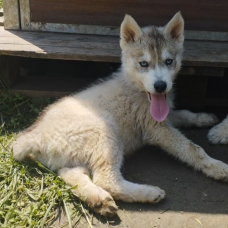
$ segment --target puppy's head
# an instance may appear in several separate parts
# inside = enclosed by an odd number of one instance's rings
[[[166,26],[162,27],[148,26],[149,27],[140,28],[135,20],[131,16],[126,15],[121,25],[121,37],[120,44],[122,51],[122,68],[126,73],[131,81],[141,90],[146,92],[151,103],[150,111],[155,120],[160,122],[164,120],[168,114],[168,106],[165,101],[166,95],[171,89],[176,75],[180,68],[183,49],[184,33],[184,22],[180,13],[176,13]],[[157,109],[164,110],[157,114]]]

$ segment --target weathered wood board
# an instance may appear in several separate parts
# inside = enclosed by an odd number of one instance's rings
[[[119,45],[119,38],[114,36],[83,35],[75,34],[62,34],[42,32],[8,31],[4,30],[4,28],[0,27],[0,55],[9,55],[25,57],[70,60],[96,61],[107,62],[120,62],[121,51]],[[198,66],[221,67],[228,67],[228,46],[227,42],[192,41],[188,40],[185,43],[185,50],[183,58],[183,65],[188,66]]]
[[[30,76],[21,76],[16,84],[15,84],[10,88],[10,92],[16,93],[20,93],[28,95],[34,97],[44,96],[59,97],[67,95],[83,88],[87,86],[91,83],[91,79],[83,78],[71,78],[67,80],[63,80],[63,77],[54,77]]]
[[[20,25],[19,12],[18,0],[3,0],[4,14],[4,25],[9,29],[13,29],[18,30],[20,29]]]
[[[209,5],[205,0],[199,3],[195,4],[196,0],[189,2],[178,0],[164,0],[160,1],[154,0],[132,0],[118,1],[104,0],[92,1],[88,0],[82,1],[69,0],[64,2],[61,0],[19,0],[21,30],[29,31],[43,31],[67,33],[109,35],[119,36],[119,28],[125,14],[130,14],[136,19],[140,26],[149,25],[165,25],[177,11],[181,10],[185,19],[186,29],[185,35],[186,39],[203,40],[228,41],[228,31],[226,21],[228,16],[227,15],[228,3],[224,0],[219,1],[211,0]],[[204,11],[200,13],[202,7]],[[5,29],[9,29],[6,24]]]
[[[153,24],[159,26],[166,24],[176,12],[181,11],[184,16],[186,28],[188,30],[216,31],[228,31],[228,23],[224,23],[224,21],[228,21],[228,0],[200,0],[202,1],[194,0],[189,1],[177,0],[114,0],[70,0],[66,1],[58,0],[30,0],[31,20],[32,22],[53,23],[87,25],[119,26],[125,14],[130,14],[137,20],[140,25],[144,26]]]

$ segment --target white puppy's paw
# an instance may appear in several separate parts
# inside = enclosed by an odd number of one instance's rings
[[[216,180],[220,180],[226,182],[228,181],[228,165],[222,162],[217,160],[211,159],[211,161],[208,161],[204,166],[202,170],[207,176],[212,178]]]
[[[225,131],[218,126],[213,127],[210,131],[209,130],[208,137],[207,135],[209,141],[213,144],[228,144],[228,130],[226,131]]]
[[[226,119],[216,126],[211,129],[208,134],[208,140],[213,144],[228,144],[228,116]]]
[[[96,213],[98,213],[103,216],[110,217],[114,216],[117,212],[118,208],[115,202],[111,196],[112,195],[110,195],[106,197],[102,197],[105,195],[98,197],[94,198],[91,207],[93,208]]]
[[[196,126],[201,127],[207,127],[215,125],[219,121],[217,117],[213,114],[205,113],[198,113],[196,119]]]
[[[88,195],[84,201],[97,213],[103,216],[107,217],[111,217],[115,215],[117,213],[118,207],[115,203],[115,202],[111,195],[106,191],[100,187],[96,186],[95,187],[90,189],[91,190],[92,190],[89,195]],[[85,194],[86,196],[86,193]]]
[[[158,187],[150,186],[150,190],[149,188],[145,195],[145,197],[143,201],[144,202],[154,203],[158,203],[160,201],[165,198],[165,191],[161,189]]]

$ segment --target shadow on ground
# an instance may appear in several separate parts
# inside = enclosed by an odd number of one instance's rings
[[[126,179],[133,182],[158,186],[166,191],[166,199],[157,204],[125,203],[119,201],[117,204],[119,207],[118,216],[108,220],[104,219],[99,216],[95,216],[92,223],[94,227],[108,227],[112,226],[116,227],[145,228],[149,227],[172,228],[194,228],[196,227],[223,228],[228,228],[228,184],[212,180],[201,173],[175,159],[156,147],[149,146],[144,148],[125,160],[122,171]],[[212,157],[221,160],[228,164],[228,145],[219,146],[209,144],[206,137],[209,129],[203,129],[191,128],[189,129],[180,129],[183,133],[194,142],[204,148],[207,153]],[[85,222],[81,221],[76,227],[89,227]]]

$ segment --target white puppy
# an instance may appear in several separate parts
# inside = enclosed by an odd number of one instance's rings
[[[152,26],[140,28],[131,16],[126,15],[121,26],[121,38],[120,43],[122,51],[122,65],[119,71],[106,80],[71,96],[66,97],[49,106],[32,126],[19,134],[12,146],[15,159],[20,160],[30,158],[39,161],[51,169],[57,171],[66,183],[71,186],[78,186],[73,191],[94,210],[102,215],[111,216],[115,214],[117,209],[114,199],[122,200],[128,202],[145,202],[156,203],[165,197],[165,192],[157,187],[132,183],[124,179],[120,171],[124,156],[133,152],[146,144],[151,144],[159,146],[166,151],[196,169],[201,171],[208,176],[218,180],[228,180],[228,166],[222,162],[209,157],[202,148],[194,144],[172,126],[210,126],[216,123],[217,119],[212,115],[203,113],[195,114],[186,110],[174,111],[172,101],[172,88],[173,82],[180,68],[184,37],[184,22],[181,14],[177,13],[165,27],[156,27]]]

